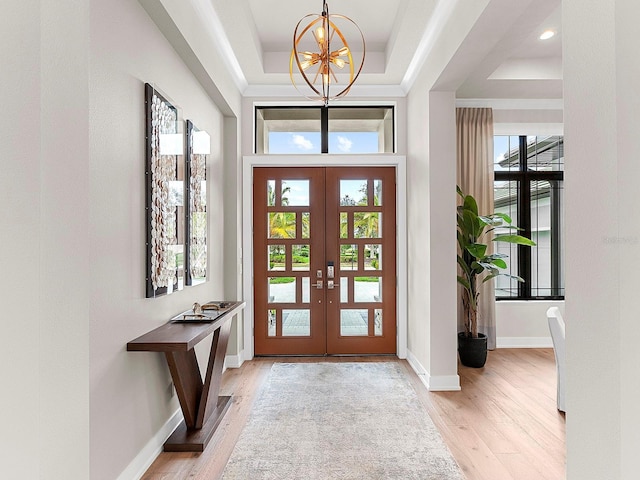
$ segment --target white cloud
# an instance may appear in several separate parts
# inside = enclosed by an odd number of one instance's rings
[[[294,134],[292,137],[292,141],[293,145],[303,150],[309,150],[313,149],[313,143],[302,135]]]
[[[353,143],[351,140],[346,137],[340,136],[338,136],[338,149],[341,151],[346,153],[351,151],[351,150]]]

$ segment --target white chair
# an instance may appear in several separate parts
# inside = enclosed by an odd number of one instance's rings
[[[547,310],[547,315],[549,327],[554,347],[554,351],[557,369],[557,409],[565,413],[566,370],[566,358],[565,335],[565,325],[561,313],[557,307],[552,307]]]

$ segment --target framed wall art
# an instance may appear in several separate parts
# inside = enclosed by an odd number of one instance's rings
[[[187,131],[187,149],[186,178],[188,183],[185,200],[186,210],[186,237],[185,276],[186,285],[195,285],[205,282],[207,278],[207,235],[208,227],[206,206],[207,202],[206,180],[207,160],[211,147],[210,135],[205,131],[200,130],[188,119],[186,123]]]
[[[185,187],[184,136],[178,116],[178,109],[150,84],[145,84],[146,158],[146,254],[147,258],[146,285],[146,297],[149,298],[171,293],[184,287],[185,271],[184,265],[185,247]]]

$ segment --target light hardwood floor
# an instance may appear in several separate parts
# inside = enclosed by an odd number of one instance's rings
[[[462,388],[461,392],[428,392],[407,362],[390,357],[257,358],[238,369],[227,370],[223,376],[222,395],[234,395],[234,403],[203,454],[178,453],[162,453],[143,476],[144,480],[218,479],[248,418],[252,404],[267,377],[272,364],[276,362],[355,361],[394,361],[402,365],[420,400],[438,428],[468,480],[556,480],[565,478],[565,417],[556,410],[555,396],[556,392],[555,362],[552,349],[501,349],[490,352],[484,369],[459,368]]]

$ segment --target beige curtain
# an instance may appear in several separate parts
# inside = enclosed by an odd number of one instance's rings
[[[488,214],[494,212],[493,131],[493,114],[491,108],[458,108],[456,113],[457,129],[457,183],[466,194],[471,194],[476,198],[480,214]],[[481,288],[478,315],[478,331],[487,335],[488,349],[495,349],[496,343],[495,298],[494,281],[484,283]],[[463,331],[462,314],[461,289],[458,289],[458,331]]]

